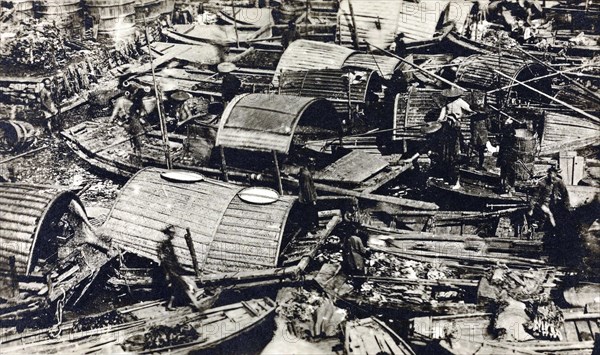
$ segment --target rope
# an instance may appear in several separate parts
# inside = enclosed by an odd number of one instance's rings
[[[57,320],[57,324],[52,328],[57,330],[54,334],[52,329],[47,331],[50,338],[56,338],[60,336],[62,332],[61,326],[63,321],[63,317],[64,303],[66,298],[66,294],[63,288],[61,288],[62,294],[62,299],[58,300],[57,302],[55,315]]]
[[[521,159],[518,159],[517,162],[518,163],[521,165],[530,176],[530,178],[533,178],[534,176],[534,171],[530,170],[526,165]]]
[[[384,74],[377,61],[372,51],[371,50],[370,45],[368,45],[369,52],[371,55],[377,67],[379,72],[380,72],[382,78],[384,78]]]

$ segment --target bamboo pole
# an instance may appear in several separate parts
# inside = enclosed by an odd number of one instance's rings
[[[494,72],[510,80],[512,80],[516,83],[529,89],[545,97],[574,111],[587,117],[595,122],[600,123],[600,118],[597,117],[586,112],[567,103],[551,96],[522,82],[512,78],[504,73],[494,69]]]
[[[200,276],[200,271],[194,244],[190,229],[190,227],[186,228],[186,233],[184,236],[192,261],[192,262],[196,276]]]
[[[353,125],[352,114],[352,108],[351,87],[352,81],[351,77],[353,74],[352,75],[349,71],[347,76],[348,80],[347,91],[348,114],[348,123],[349,125]],[[340,139],[340,145],[342,145],[342,139]]]
[[[427,69],[413,63],[384,49],[370,43],[366,41],[367,44],[387,54],[388,55],[398,59],[404,63],[422,72],[427,75],[436,79],[448,85],[453,86],[464,91],[468,91],[457,84],[450,81],[436,74],[427,71]]]
[[[457,64],[455,63],[451,63],[449,64],[431,65],[430,66],[426,65],[423,66],[424,69],[433,70],[439,69],[447,67],[457,66]],[[412,70],[407,70],[402,73],[410,73],[420,71],[416,69],[410,69]]]
[[[524,123],[523,122],[507,114],[498,108],[493,105],[489,105],[489,107],[496,111],[503,116],[504,116],[511,119],[512,120],[520,124]]]
[[[236,12],[234,0],[232,0],[231,3],[233,19],[235,32],[236,42],[237,47],[238,47],[239,49],[240,45],[238,30],[238,26],[236,17]]]
[[[278,191],[280,195],[283,195],[283,189],[282,182],[277,153],[274,149],[272,152],[274,161],[275,171],[277,183]]]
[[[340,188],[320,183],[315,183],[315,186],[318,191],[326,192],[341,195],[354,197],[372,201],[381,202],[413,209],[436,210],[440,208],[434,203],[428,202],[397,197],[360,192],[352,190]]]
[[[596,100],[600,100],[600,95],[594,92],[587,88],[576,80],[568,77],[556,69],[541,60],[529,53],[528,53],[518,46],[515,48],[535,61],[547,68],[557,73],[566,80],[570,82],[586,92],[596,98]]]
[[[47,146],[44,146],[37,148],[20,154],[16,156],[5,159],[1,161],[0,160],[0,165],[3,164],[7,163],[11,161],[19,159],[26,156],[45,149],[49,147]]]
[[[353,44],[354,48],[357,49],[359,48],[359,42],[357,30],[356,26],[356,22],[352,4],[350,0],[348,0],[348,4],[351,17],[352,25],[352,30],[351,32]]]
[[[585,65],[571,68],[564,70],[561,72],[556,72],[552,73],[542,76],[537,77],[523,81],[523,83],[526,83],[535,81],[560,75],[560,73],[568,73],[577,70],[592,66],[596,66],[593,64],[587,64]],[[495,89],[485,92],[488,94],[494,93],[498,91],[504,90],[515,86],[518,86],[519,84],[514,83]]]
[[[379,65],[379,64],[374,54],[369,49],[369,52],[371,55],[375,64],[376,64],[378,71],[379,72],[381,77],[383,78],[385,74],[384,73]]]
[[[150,60],[150,64],[153,82],[157,104],[156,108],[158,113],[160,124],[163,147],[165,155],[166,165],[167,169],[172,169],[172,162],[170,154],[170,148],[166,125],[165,118],[163,114],[162,107],[162,102],[158,88],[156,78],[153,58],[151,56]],[[146,40],[149,53],[152,53],[147,29],[145,13],[143,13],[144,34]]]
[[[425,123],[421,124],[412,125],[407,127],[394,128],[386,129],[377,129],[363,133],[344,136],[347,139],[363,137],[375,136],[382,133],[401,131],[406,131],[407,128],[414,129],[421,127],[427,126],[429,123]],[[333,144],[337,140],[342,140],[339,138],[333,139],[315,140],[305,142],[308,144],[320,143],[324,143],[328,146]]]
[[[308,34],[308,30],[307,27],[309,23],[310,5],[310,4],[309,0],[307,0],[306,3],[305,12],[304,23],[305,29],[305,33]]]
[[[550,78],[558,75],[558,73],[553,73],[538,77],[537,77],[523,81],[523,83],[527,83],[537,81],[543,79]],[[487,91],[486,94],[490,94],[517,86],[520,84],[516,83],[512,83],[502,87]]]
[[[229,179],[227,171],[226,163],[226,159],[225,155],[224,148],[223,146],[220,146],[221,166],[222,171],[223,179],[225,182],[229,182]]]
[[[378,283],[392,283],[408,285],[426,285],[430,286],[445,285],[451,284],[455,286],[472,287],[477,287],[479,280],[459,279],[435,279],[437,280],[419,279],[400,278],[388,277],[366,276],[360,275],[354,275],[353,278],[364,279],[362,280]]]

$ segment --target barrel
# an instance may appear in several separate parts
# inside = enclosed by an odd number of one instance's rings
[[[185,142],[186,151],[200,164],[208,164],[213,158],[217,132],[217,128],[210,125],[196,125],[192,124],[187,126],[187,138]]]
[[[283,0],[278,2],[281,4],[275,8],[275,13],[274,15],[277,21],[283,23],[287,23],[291,21],[296,21],[302,14],[306,13],[306,3],[301,1],[293,0]]]
[[[28,18],[33,17],[34,13],[34,4],[33,0],[12,0],[11,2],[15,11],[13,15],[13,18],[18,21]]]
[[[174,10],[175,2],[175,0],[164,0],[162,4],[161,13],[161,14],[171,16]]]
[[[33,126],[27,122],[15,120],[10,120],[6,121],[0,121],[0,132],[3,138],[0,144],[0,150],[7,152],[17,152],[26,149],[34,143],[36,138],[35,135],[35,130]]]
[[[133,37],[135,33],[135,0],[84,0],[89,13],[94,17],[98,25],[98,40],[116,41]]]
[[[83,23],[82,15],[82,11],[80,0],[39,0],[35,2],[35,14],[42,19],[54,23],[58,28],[72,30],[70,31],[76,30],[81,28]]]
[[[527,180],[531,178],[534,171],[534,161],[537,150],[537,135],[526,129],[516,129],[515,131],[514,150],[518,159],[515,167],[516,176],[517,180]]]
[[[139,25],[143,25],[145,20],[146,24],[147,24],[158,20],[163,10],[163,0],[135,0],[135,22]]]

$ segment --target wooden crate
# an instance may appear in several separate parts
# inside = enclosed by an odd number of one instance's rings
[[[577,185],[584,175],[585,165],[585,158],[583,157],[577,156],[577,152],[571,151],[561,152],[559,155],[559,165],[562,170],[562,175],[564,180],[567,185]]]

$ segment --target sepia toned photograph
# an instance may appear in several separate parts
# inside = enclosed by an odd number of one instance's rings
[[[600,355],[600,0],[0,0],[0,354],[433,355],[541,355],[545,354]]]

